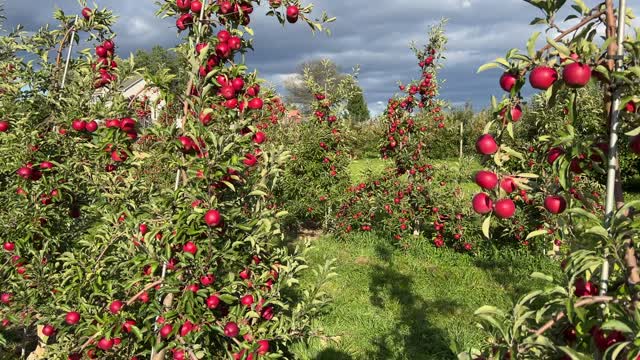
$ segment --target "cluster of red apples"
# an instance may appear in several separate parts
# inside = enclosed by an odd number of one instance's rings
[[[95,81],[95,87],[100,88],[109,84],[116,80],[116,75],[114,72],[117,68],[117,64],[114,59],[113,61],[115,45],[113,40],[106,40],[101,44],[95,47],[95,53],[98,58],[97,62],[93,64],[93,68],[98,70],[98,75]]]

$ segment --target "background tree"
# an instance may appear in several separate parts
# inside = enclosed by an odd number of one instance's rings
[[[175,76],[171,81],[170,86],[172,90],[178,90],[182,91],[186,86],[188,79],[188,74],[185,70],[187,69],[187,61],[174,51],[163,47],[158,44],[148,51],[142,49],[138,49],[135,54],[136,63],[138,67],[144,69],[151,74],[155,74],[166,69],[171,75]]]
[[[366,121],[370,119],[370,113],[366,102],[364,96],[362,89],[358,87],[359,91],[348,101],[347,105],[347,109],[349,113],[351,120],[357,122],[361,122]]]
[[[310,77],[321,88],[330,88],[331,83],[338,83],[350,76],[341,70],[339,66],[329,59],[315,59],[299,64],[296,69],[296,74],[285,80],[284,85],[287,92],[285,99],[287,102],[298,105],[303,113],[309,113],[311,110],[311,104],[316,100],[314,94],[310,93],[305,78]]]

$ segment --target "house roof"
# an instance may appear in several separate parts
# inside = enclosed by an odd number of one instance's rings
[[[134,75],[124,80],[120,87],[119,91],[125,92],[130,88],[142,81],[144,81],[143,77],[138,75]]]

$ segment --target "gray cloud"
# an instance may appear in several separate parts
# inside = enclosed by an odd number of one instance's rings
[[[323,57],[332,59],[346,71],[360,64],[360,81],[371,110],[378,113],[397,89],[397,81],[407,82],[419,75],[418,68],[408,45],[411,41],[425,43],[427,27],[443,17],[449,18],[447,33],[450,39],[445,67],[440,77],[447,80],[441,92],[443,98],[455,104],[470,100],[477,108],[487,105],[491,94],[502,95],[497,82],[499,75],[497,70],[476,74],[478,66],[505,54],[510,47],[523,47],[527,38],[534,28],[526,24],[539,13],[522,0],[399,0],[386,1],[352,0],[348,1],[314,0],[318,14],[322,8],[339,19],[330,26],[333,34],[329,38],[323,34],[312,35],[306,25],[298,24],[283,27],[272,18],[261,16],[267,9],[256,10],[251,25],[256,32],[255,51],[248,56],[249,65],[258,69],[263,77],[280,87],[284,78],[295,70],[296,64],[312,58]],[[170,19],[163,20],[153,17],[157,6],[151,1],[100,0],[97,5],[111,8],[120,18],[114,30],[118,33],[117,41],[121,56],[139,48],[148,49],[155,45],[172,46],[178,41],[173,23]],[[76,0],[5,0],[6,28],[21,23],[29,30],[51,20],[51,12],[56,5],[68,13],[77,13],[79,9]]]

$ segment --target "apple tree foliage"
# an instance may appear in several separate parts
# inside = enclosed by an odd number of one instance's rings
[[[568,11],[563,2],[527,1],[545,15],[533,21],[558,31],[554,37],[548,36],[543,47],[536,49],[537,40],[541,34],[536,32],[528,42],[526,54],[514,48],[504,57],[484,66],[480,70],[500,67],[504,70],[499,83],[509,95],[501,101],[493,100],[495,122],[489,123],[475,147],[484,158],[486,169],[475,180],[484,190],[473,198],[473,208],[484,216],[483,231],[487,237],[495,237],[512,229],[514,219],[523,214],[531,221],[529,234],[517,233],[521,241],[531,241],[542,238],[555,243],[556,249],[567,254],[561,265],[565,274],[558,278],[535,272],[532,277],[546,281],[546,286],[524,296],[508,311],[485,305],[476,312],[489,336],[485,347],[460,354],[461,359],[637,359],[640,354],[638,299],[637,236],[638,222],[634,217],[639,202],[624,203],[619,168],[616,164],[615,206],[610,215],[604,212],[604,192],[596,180],[605,172],[609,146],[609,119],[619,113],[613,98],[621,97],[620,130],[630,151],[637,154],[640,129],[636,109],[638,89],[640,43],[637,34],[625,36],[621,69],[615,66],[618,16],[623,16],[626,24],[631,24],[632,10],[620,15],[612,0],[590,8],[578,0]],[[554,112],[555,116],[538,117],[534,136],[523,141],[519,127],[527,127],[522,112],[529,108],[544,114]],[[531,107],[524,106],[521,91],[527,82],[536,89],[544,90]],[[564,22],[556,23],[557,15],[572,12]],[[593,101],[595,90],[601,101]],[[510,184],[504,184],[505,179],[511,179]]]
[[[333,76],[333,63],[324,59],[315,69],[315,75],[309,68],[305,69],[303,78],[308,92],[314,96],[309,106],[312,113],[310,117],[298,123],[283,123],[280,127],[276,127],[274,136],[287,145],[292,154],[289,164],[286,168],[276,194],[277,198],[296,221],[311,227],[327,227],[331,225],[333,214],[342,200],[344,191],[350,185],[349,164],[349,152],[350,137],[345,108],[350,100],[357,92],[357,72],[353,74],[341,74],[339,78]],[[317,82],[318,73],[322,76],[323,84]]]
[[[290,155],[282,148],[268,146],[269,139],[257,128],[273,121],[281,105],[270,92],[260,88],[257,72],[249,72],[240,55],[250,49],[253,30],[248,26],[253,10],[261,1],[225,1],[211,2],[168,0],[158,2],[158,15],[175,19],[183,41],[177,48],[189,62],[190,78],[184,93],[174,94],[169,87],[173,76],[160,70],[153,82],[165,98],[183,105],[176,125],[160,122],[143,129],[137,115],[148,115],[136,99],[124,99],[118,88],[137,71],[134,60],[117,58],[117,39],[110,29],[115,17],[106,9],[83,8],[78,20],[59,11],[55,15],[60,28],[45,27],[32,34],[19,31],[0,37],[1,52],[9,55],[0,59],[0,151],[4,156],[0,169],[0,222],[0,353],[18,357],[20,352],[47,359],[109,358],[118,359],[165,358],[182,359],[223,358],[244,359],[289,357],[286,345],[309,336],[311,319],[326,300],[321,287],[333,274],[330,262],[314,270],[318,280],[312,287],[300,288],[298,278],[307,267],[303,249],[288,249],[279,227],[284,214],[273,207],[272,189]],[[310,19],[311,5],[302,7],[298,1],[271,1],[269,12],[282,23],[307,22],[315,31],[331,20],[324,13],[319,20]],[[83,49],[65,73],[63,54],[71,40],[83,46],[83,39],[94,47]]]
[[[465,234],[470,211],[459,183],[470,176],[464,166],[454,171],[447,165],[432,165],[428,152],[438,141],[438,134],[445,128],[444,102],[438,98],[439,83],[437,73],[441,66],[447,39],[444,32],[445,21],[430,28],[428,43],[420,49],[412,45],[420,71],[420,79],[407,84],[399,84],[401,93],[391,98],[383,116],[385,132],[381,151],[383,158],[393,160],[393,166],[382,175],[369,174],[367,180],[348,189],[347,197],[336,214],[337,230],[340,235],[355,232],[376,232],[392,240],[401,247],[411,246],[417,234],[429,239],[438,247],[444,246],[445,242],[461,251],[469,251],[474,247],[465,240],[473,237]],[[460,172],[461,176],[457,179],[451,176],[452,171]]]

